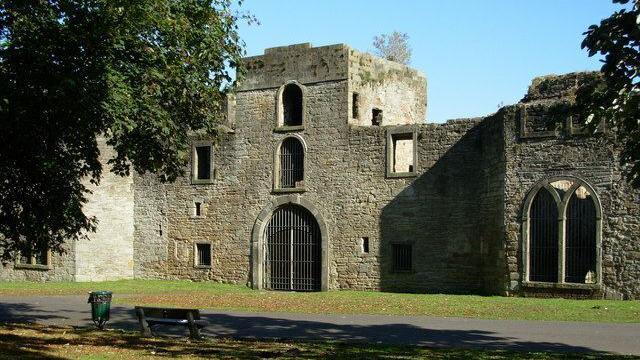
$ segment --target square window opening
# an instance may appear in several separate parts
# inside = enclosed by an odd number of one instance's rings
[[[392,252],[393,260],[393,270],[396,272],[408,272],[412,270],[412,245],[408,244],[393,244]]]
[[[392,135],[392,157],[393,165],[392,169],[394,173],[409,173],[414,172],[414,143],[413,136],[410,132],[409,134],[396,134]]]
[[[196,262],[197,266],[204,267],[211,267],[211,244],[205,243],[198,243],[196,246],[197,255],[196,253]]]
[[[372,111],[372,125],[376,126],[380,126],[382,123],[383,116],[383,112],[382,110],[377,108],[373,108]]]
[[[49,249],[44,249],[42,250],[30,250],[19,253],[19,257],[17,259],[17,264],[22,266],[23,265],[30,266],[47,267],[50,265],[49,256]]]

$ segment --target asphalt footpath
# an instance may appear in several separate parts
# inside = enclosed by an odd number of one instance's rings
[[[640,324],[493,320],[412,316],[364,315],[335,315],[276,313],[255,313],[206,310],[201,312],[203,319],[208,320],[208,326],[201,332],[205,336],[260,339],[329,340],[349,342],[356,342],[484,349],[502,349],[530,351],[591,352],[640,355]],[[0,297],[0,322],[23,323],[37,323],[51,325],[67,325],[85,327],[93,326],[87,296],[38,296],[20,297]],[[132,306],[112,304],[110,321],[107,326],[113,328],[137,330],[138,324]],[[187,328],[157,327],[158,335],[188,335]]]

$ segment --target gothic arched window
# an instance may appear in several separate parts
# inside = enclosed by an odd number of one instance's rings
[[[542,181],[533,188],[525,202],[523,210],[523,248],[524,282],[535,282],[587,284],[597,284],[601,282],[600,258],[601,226],[601,207],[593,188],[583,181],[572,177],[550,179]]]

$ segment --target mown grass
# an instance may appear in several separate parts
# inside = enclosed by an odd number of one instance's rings
[[[599,354],[548,353],[538,352],[523,352],[496,350],[445,349],[434,349],[422,347],[379,345],[334,342],[239,340],[219,338],[210,338],[199,341],[192,341],[186,338],[165,337],[155,338],[140,338],[138,333],[119,330],[98,331],[90,329],[67,327],[49,327],[41,325],[0,324],[0,359],[143,359],[166,358],[193,359],[210,358],[255,359],[271,358],[286,359],[407,359],[417,358],[440,359],[537,359],[637,359],[637,357]]]
[[[255,291],[243,286],[208,282],[127,280],[123,281],[92,283],[30,283],[24,282],[14,283],[0,282],[0,296],[21,295],[53,295],[84,294],[92,290],[110,290],[114,292],[114,302],[132,305],[148,305],[259,312],[286,312],[332,314],[422,315],[430,316],[495,319],[612,322],[640,323],[640,301],[545,299],[490,296],[430,294],[407,294],[361,291],[337,291],[310,293]]]

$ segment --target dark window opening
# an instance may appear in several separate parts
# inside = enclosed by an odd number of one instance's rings
[[[201,203],[199,202],[195,202],[195,216],[201,216]]]
[[[596,210],[590,195],[581,186],[572,196],[567,209],[566,240],[565,263],[565,282],[570,283],[595,283],[596,281]]]
[[[196,179],[201,180],[209,180],[211,177],[211,146],[197,146],[196,149],[196,157],[197,165],[196,169],[197,169]]]
[[[393,270],[399,272],[408,271],[412,271],[412,245],[408,244],[393,244]]]
[[[18,260],[19,264],[26,265],[40,265],[45,266],[49,265],[48,262],[48,249],[43,249],[45,250],[35,251],[27,250],[21,251],[20,256]]]
[[[369,253],[369,238],[367,237],[363,237],[362,240],[362,252],[366,254],[367,253]]]
[[[381,109],[373,108],[372,111],[372,125],[376,126],[380,126],[382,123],[383,112]]]
[[[558,211],[556,203],[552,195],[543,187],[536,196],[531,206],[530,211],[529,277],[529,281],[558,282]]]
[[[19,254],[21,255],[19,261],[20,264],[31,264],[31,256],[30,252],[23,251]]]
[[[295,126],[302,125],[302,91],[299,86],[292,84],[285,85],[282,95],[283,117],[283,125],[288,126]]]
[[[211,244],[200,243],[202,244],[196,244],[197,252],[197,265],[200,266],[211,266]]]
[[[34,264],[37,265],[41,265],[45,266],[48,265],[48,251],[46,250],[42,250],[38,252],[37,252],[35,257],[34,258]]]
[[[354,92],[352,95],[352,118],[359,118],[359,94]]]
[[[280,188],[294,188],[303,186],[304,166],[304,151],[302,143],[297,138],[289,137],[282,142],[280,150]]]

